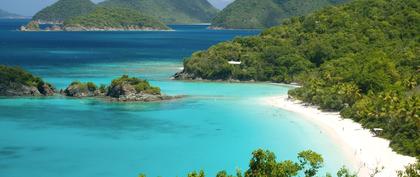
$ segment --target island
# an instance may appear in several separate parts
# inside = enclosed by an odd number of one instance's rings
[[[111,101],[120,102],[154,102],[158,101],[171,100],[181,98],[181,96],[169,96],[162,94],[160,88],[158,87],[151,86],[149,82],[140,78],[130,77],[128,75],[124,75],[121,77],[113,80],[109,86],[102,85],[98,87],[94,83],[90,82],[83,83],[78,81],[71,83],[65,90],[61,91],[61,94],[70,97],[76,97],[81,98],[90,97],[103,98]]]
[[[55,24],[44,29],[42,29],[39,27],[41,23],[38,21],[32,21],[28,23],[28,25],[21,27],[21,31],[166,31],[171,29],[163,23],[156,19],[152,17],[143,14],[138,11],[131,9],[127,8],[107,7],[99,7],[94,9],[94,10],[87,14],[74,17],[67,19],[61,24]]]
[[[152,17],[143,14],[135,10],[130,9],[126,8],[106,7],[98,7],[92,12],[88,14],[72,18],[64,22],[63,30],[68,31],[142,31],[165,30],[170,30],[170,28],[158,20]]]
[[[11,67],[3,65],[0,65],[0,96],[50,96],[55,94],[55,88],[50,84],[45,82],[40,78],[33,75],[18,67]]]

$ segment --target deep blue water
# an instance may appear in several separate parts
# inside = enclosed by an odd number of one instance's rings
[[[240,30],[218,31],[207,30],[205,26],[171,26],[177,31],[167,32],[20,32],[15,30],[26,20],[0,20],[0,64],[15,65],[20,66],[42,77],[59,88],[65,88],[72,80],[91,81],[105,84],[123,74],[145,78],[161,88],[164,93],[171,95],[189,95],[181,100],[159,103],[110,103],[93,99],[73,99],[61,97],[41,98],[0,98],[0,177],[24,177],[28,176],[45,177],[112,177],[135,176],[143,172],[151,176],[185,176],[189,171],[204,169],[209,175],[213,175],[219,170],[225,169],[233,173],[237,168],[246,169],[252,151],[258,148],[270,149],[276,153],[279,159],[294,159],[300,150],[312,149],[324,155],[326,165],[322,172],[330,171],[334,173],[342,165],[348,163],[341,151],[317,126],[293,113],[272,108],[261,103],[261,97],[286,94],[290,87],[280,85],[259,83],[251,84],[171,81],[169,77],[181,69],[183,59],[195,51],[205,49],[216,43],[232,39],[237,36],[257,35],[259,30]]]

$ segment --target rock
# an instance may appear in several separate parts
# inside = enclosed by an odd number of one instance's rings
[[[53,96],[56,92],[55,88],[50,85],[51,84],[45,84],[45,83],[40,87],[38,88],[39,92],[44,95],[47,96]]]
[[[91,88],[88,87],[87,84],[78,82],[74,82],[68,86],[62,93],[63,95],[71,97],[92,97],[99,96],[99,92],[96,88],[96,86]]]
[[[197,77],[193,74],[185,72],[186,71],[180,71],[182,72],[175,73],[173,77],[173,79],[178,80],[202,80],[202,78],[201,77]]]
[[[36,87],[23,85],[23,84],[11,82],[11,83],[6,84],[2,83],[0,85],[0,95],[3,96],[41,96],[44,94],[41,94],[39,90]]]
[[[38,25],[40,25],[38,21],[31,21],[25,26],[21,26],[20,29],[22,31],[40,31],[40,26]]]
[[[177,98],[181,98],[180,97],[176,97],[168,96],[160,94],[150,94],[136,91],[135,87],[134,86],[129,84],[130,83],[125,83],[118,85],[109,88],[107,95],[108,96],[110,97],[111,101],[126,102],[151,102],[169,100]]]
[[[107,96],[109,96],[114,98],[127,97],[125,98],[136,97],[134,96],[138,93],[137,92],[133,86],[127,83],[122,83],[124,84],[117,85],[109,88],[108,91]]]

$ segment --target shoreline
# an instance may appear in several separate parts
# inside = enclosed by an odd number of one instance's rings
[[[416,158],[398,154],[392,150],[389,146],[390,141],[379,137],[375,137],[369,130],[363,129],[361,125],[350,119],[342,119],[338,112],[324,112],[318,109],[314,106],[306,106],[299,101],[289,99],[287,95],[282,95],[280,96],[266,97],[261,100],[263,104],[264,104],[302,115],[306,119],[316,124],[325,131],[327,132],[327,135],[331,137],[334,142],[339,144],[346,157],[348,158],[359,176],[366,177],[373,173],[376,167],[383,170],[374,177],[395,177],[398,170],[403,170],[406,165],[416,162]]]

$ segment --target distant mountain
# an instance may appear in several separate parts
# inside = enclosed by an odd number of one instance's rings
[[[0,9],[0,18],[24,18],[23,16],[8,12],[4,10]]]
[[[95,10],[88,14],[79,16],[69,19],[64,22],[64,29],[67,31],[101,31],[124,30],[167,30],[171,29],[158,20],[152,17],[147,16],[135,10],[131,9],[112,7],[99,7],[95,9]]]
[[[206,0],[107,0],[99,4],[100,6],[113,7],[122,7],[135,9],[145,14],[158,18],[164,22],[168,24],[173,23],[209,23],[211,19],[215,17],[218,12],[218,10],[214,7]]]
[[[86,14],[94,10],[96,5],[92,2],[89,0],[59,0],[59,1],[50,6],[47,7],[42,10],[34,15],[33,20],[37,20],[47,22],[62,22],[70,18]]]
[[[350,0],[236,0],[231,4],[221,11],[212,21],[212,28],[236,28],[240,29],[251,28],[264,28],[271,27],[277,25],[281,23],[283,19],[288,18],[294,16],[298,16],[305,15],[309,13],[322,8],[326,6],[332,5],[344,2]]]

